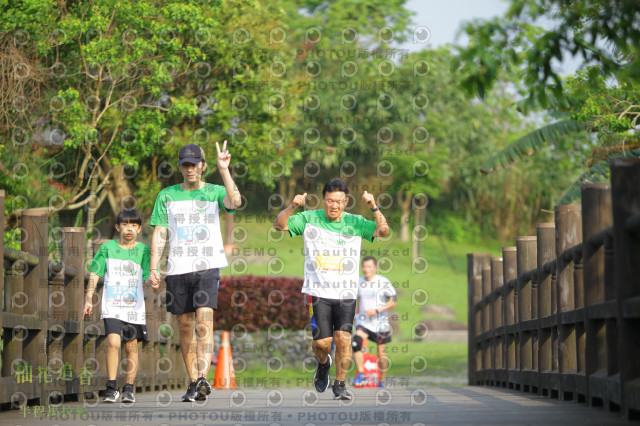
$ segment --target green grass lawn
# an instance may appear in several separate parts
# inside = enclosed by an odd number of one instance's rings
[[[432,343],[421,341],[396,342],[392,341],[387,348],[388,353],[391,363],[387,376],[387,382],[398,384],[408,380],[414,383],[461,385],[466,384],[467,372],[467,344],[461,343]],[[259,386],[268,387],[273,386],[280,387],[287,386],[312,387],[313,371],[305,371],[301,368],[285,368],[277,372],[269,371],[264,367],[241,370],[236,371],[236,379],[238,387],[248,387]],[[355,368],[353,362],[347,376],[349,381],[355,377]],[[210,380],[214,379],[216,368],[212,368],[209,373]],[[331,378],[335,377],[335,367],[331,367]],[[377,353],[374,348],[371,353]]]
[[[466,378],[467,347],[466,343],[436,343],[412,340],[412,331],[417,323],[426,318],[421,310],[426,303],[450,307],[455,313],[454,320],[467,323],[466,253],[481,252],[499,253],[499,245],[493,241],[481,246],[456,243],[448,241],[444,242],[455,267],[454,271],[436,236],[431,235],[422,243],[422,254],[428,261],[428,269],[423,274],[412,270],[411,242],[400,242],[396,234],[383,239],[376,239],[374,243],[362,241],[362,254],[376,256],[379,260],[379,273],[392,281],[398,292],[398,303],[394,310],[399,317],[400,330],[394,334],[389,350],[392,364],[388,377],[412,377],[440,383],[459,384]],[[229,259],[232,266],[223,270],[223,275],[238,274],[293,276],[302,277],[304,260],[302,237],[291,238],[288,234],[271,230],[272,219],[265,216],[248,215],[238,211],[235,218],[234,242],[238,249]],[[238,385],[268,381],[279,380],[280,385],[310,386],[313,373],[304,373],[301,368],[285,369],[277,373],[269,372],[264,368],[253,368],[237,372]],[[427,298],[420,297],[426,291]],[[426,369],[422,369],[426,359]],[[348,378],[355,374],[350,372]]]
[[[428,270],[423,273],[412,271],[411,242],[402,243],[395,234],[382,240],[377,239],[372,243],[363,240],[362,247],[363,255],[373,255],[379,259],[379,273],[385,276],[393,282],[398,292],[398,303],[395,309],[405,327],[401,327],[396,337],[410,339],[412,327],[424,318],[421,309],[425,304],[417,291],[424,290],[428,296],[426,303],[450,307],[456,314],[455,320],[467,323],[467,315],[466,254],[470,252],[486,252],[492,248],[488,246],[473,246],[445,241],[446,246],[455,266],[455,273],[442,249],[437,237],[429,236],[422,244],[422,256],[428,260]],[[230,257],[230,262],[235,262],[235,266],[223,270],[223,274],[230,275],[233,271],[239,274],[303,276],[304,259],[302,237],[291,238],[288,234],[270,230],[272,220],[266,217],[243,215],[239,212],[235,219],[235,243],[238,249],[235,256]],[[498,247],[496,243],[492,243],[495,254]]]

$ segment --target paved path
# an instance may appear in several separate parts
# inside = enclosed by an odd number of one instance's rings
[[[566,425],[570,424],[591,425],[627,425],[631,424],[620,419],[619,415],[573,402],[563,402],[504,389],[481,387],[409,387],[384,389],[354,389],[355,399],[350,403],[334,401],[330,390],[320,395],[313,390],[298,388],[284,388],[280,390],[247,389],[227,390],[214,390],[208,401],[202,404],[180,403],[181,391],[168,391],[157,393],[138,393],[136,404],[72,403],[64,404],[65,409],[74,412],[84,407],[88,417],[81,419],[76,416],[38,419],[33,416],[33,406],[25,416],[19,410],[0,412],[0,424],[4,426],[25,425],[108,425],[113,426],[136,425],[202,425],[217,424],[240,425],[248,424],[283,425],[400,424],[423,425]]]

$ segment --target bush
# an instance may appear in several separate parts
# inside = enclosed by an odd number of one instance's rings
[[[440,215],[433,215],[432,218],[435,229],[435,233],[451,241],[458,242],[473,242],[482,241],[481,237],[482,233],[477,224],[471,223],[469,221],[449,213],[449,214],[444,213]]]
[[[216,328],[220,330],[230,330],[235,324],[243,324],[249,331],[266,330],[273,324],[280,324],[284,329],[297,330],[304,328],[309,322],[309,306],[306,295],[300,292],[304,280],[296,277],[269,277],[248,275],[250,276],[222,277],[220,281],[218,300],[218,309],[215,314]]]

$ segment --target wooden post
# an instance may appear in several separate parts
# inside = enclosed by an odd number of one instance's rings
[[[504,374],[503,355],[503,332],[500,328],[504,325],[503,320],[502,299],[501,295],[503,282],[503,259],[500,257],[492,257],[490,261],[491,267],[491,282],[492,286],[491,290],[492,318],[492,327],[494,331],[494,335],[492,340],[493,360],[493,369],[494,385],[501,385],[506,382],[506,378]]]
[[[481,289],[476,289],[474,284],[475,282],[474,277],[481,276],[482,268],[489,264],[490,255],[482,253],[471,253],[467,255],[468,289],[468,382],[470,386],[476,384],[476,372],[478,367],[476,364],[477,350],[476,343],[477,341],[476,336],[475,317],[476,319],[475,305],[481,296]]]
[[[516,236],[517,260],[518,288],[518,322],[529,321],[532,317],[531,288],[531,281],[523,279],[523,274],[536,267],[536,236]]]
[[[585,374],[587,385],[587,404],[594,405],[594,398],[599,398],[605,406],[609,405],[607,393],[607,335],[606,318],[592,319],[590,314],[594,305],[605,301],[605,255],[604,238],[601,245],[590,244],[589,240],[596,234],[612,225],[611,200],[611,184],[607,183],[591,183],[582,185],[582,198],[583,254],[585,342]]]
[[[63,227],[62,259],[66,267],[76,272],[75,276],[65,285],[65,297],[66,301],[65,310],[65,333],[63,357],[65,363],[70,363],[74,374],[74,380],[67,385],[67,393],[72,394],[80,393],[79,381],[77,377],[81,370],[84,361],[82,312],[84,296],[85,270],[84,260],[86,244],[84,227]]]
[[[524,274],[536,267],[536,257],[537,243],[536,236],[516,236],[517,262],[517,272],[518,276],[517,280],[518,298],[518,325],[519,323],[518,337],[520,349],[520,383],[523,387],[525,391],[530,391],[529,387],[535,384],[533,380],[533,340],[531,320],[532,304],[532,288],[531,279],[525,279]]]
[[[597,246],[586,243],[597,233],[612,225],[611,198],[611,187],[610,182],[604,183],[591,183],[582,185],[582,213],[583,239],[585,243],[583,247],[584,291],[584,301],[586,306],[605,301],[604,290],[604,276],[605,272],[604,257],[604,244]]]
[[[517,270],[516,247],[502,247],[503,255],[503,281],[505,286],[509,286],[509,289],[505,288],[505,304],[504,309],[505,313],[506,325],[513,325],[516,321],[516,314],[515,307],[516,303],[515,298],[515,292],[512,286],[508,285],[510,281],[517,278]]]
[[[0,250],[1,260],[2,264],[0,264],[0,295],[4,294],[4,231],[4,214],[5,194],[5,190],[0,188],[0,225],[3,230],[3,234],[1,239],[0,237]],[[2,306],[0,306],[0,332],[2,329],[2,316],[1,312],[2,310]]]
[[[491,304],[488,299],[488,297],[491,293],[492,285],[491,280],[492,278],[490,264],[482,268],[482,297],[481,299],[483,303],[482,305],[483,317],[483,333],[492,330],[493,326],[491,319]]]
[[[505,332],[504,336],[505,348],[505,356],[507,372],[507,386],[511,388],[515,387],[516,377],[519,361],[517,354],[515,329],[516,315],[515,288],[510,283],[517,278],[517,271],[516,246],[511,247],[502,247],[503,257],[503,284],[504,304],[503,308],[505,315]]]
[[[640,293],[640,226],[630,218],[640,216],[640,159],[629,159],[617,158],[611,160],[611,176],[612,200],[615,264],[614,272],[616,296],[618,337],[620,344],[618,348],[621,404],[621,411],[627,419],[632,411],[640,411],[640,386],[637,381],[640,376],[640,334],[637,327],[640,322],[640,304],[638,300]]]
[[[576,324],[563,321],[563,314],[575,309],[575,293],[573,259],[566,260],[563,255],[564,251],[580,243],[582,239],[581,210],[581,205],[561,205],[555,207],[556,238],[557,272],[557,293],[558,313],[557,318],[559,347],[558,352],[559,372],[560,376],[558,396],[560,400],[577,398],[576,389],[575,374],[570,373],[577,371],[577,335]]]
[[[491,322],[491,305],[487,297],[491,294],[491,270],[489,265],[482,268],[482,296],[481,301],[483,332],[481,344],[482,344],[482,359],[483,357],[482,370],[483,384],[485,385],[490,384],[493,380],[492,373],[493,359],[492,348],[490,344],[491,340],[487,336],[493,329]]]
[[[47,209],[27,209],[22,212],[22,251],[29,253],[37,257],[38,261],[37,265],[30,267],[24,278],[24,290],[28,297],[28,302],[24,309],[24,314],[33,315],[33,320],[39,324],[40,330],[29,329],[29,337],[25,342],[23,349],[23,356],[36,371],[39,366],[45,367],[47,363],[46,348],[47,344],[48,324],[47,318],[48,312],[48,215]],[[39,390],[40,396],[44,394],[42,386]],[[41,404],[48,403],[48,400],[41,400]]]
[[[551,273],[544,270],[544,266],[546,263],[554,260],[556,256],[555,249],[555,223],[537,223],[537,270],[538,292],[538,310],[537,314],[538,318],[544,318],[552,315],[551,292]]]
[[[608,317],[605,321],[606,333],[606,353],[607,367],[605,375],[608,383],[607,390],[614,393],[614,401],[619,406],[619,365],[618,347],[619,347],[617,320],[617,308],[615,298],[615,279],[614,275],[615,259],[613,236],[613,232],[605,234],[604,242],[604,256],[605,260],[604,293],[605,301],[607,305],[613,305],[613,314]],[[606,411],[614,407],[607,401],[603,399],[603,405]],[[616,393],[618,398],[615,398]]]
[[[540,372],[539,385],[539,395],[550,396],[552,388],[557,390],[557,377],[552,373],[553,367],[553,339],[555,328],[550,320],[552,313],[552,275],[551,271],[545,271],[544,265],[549,262],[553,261],[556,257],[555,247],[555,223],[537,223],[537,265],[538,299],[538,316],[539,320],[538,335],[538,371]]]
[[[7,260],[8,267],[6,274],[5,299],[4,303],[5,307],[5,312],[18,315],[21,319],[25,302],[27,301],[26,293],[22,292],[24,276],[27,264],[22,260],[18,260],[12,263]],[[10,328],[6,327],[3,342],[4,347],[3,354],[2,377],[12,377],[16,371],[12,371],[14,361],[23,359],[23,342],[25,335],[29,331],[15,326]],[[33,360],[26,360],[30,365]]]

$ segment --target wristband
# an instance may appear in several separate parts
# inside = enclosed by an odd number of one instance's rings
[[[374,212],[378,211],[380,210],[379,206],[376,206],[376,208],[371,208],[371,211]]]
[[[379,314],[380,313],[378,309],[376,309],[376,314]]]

